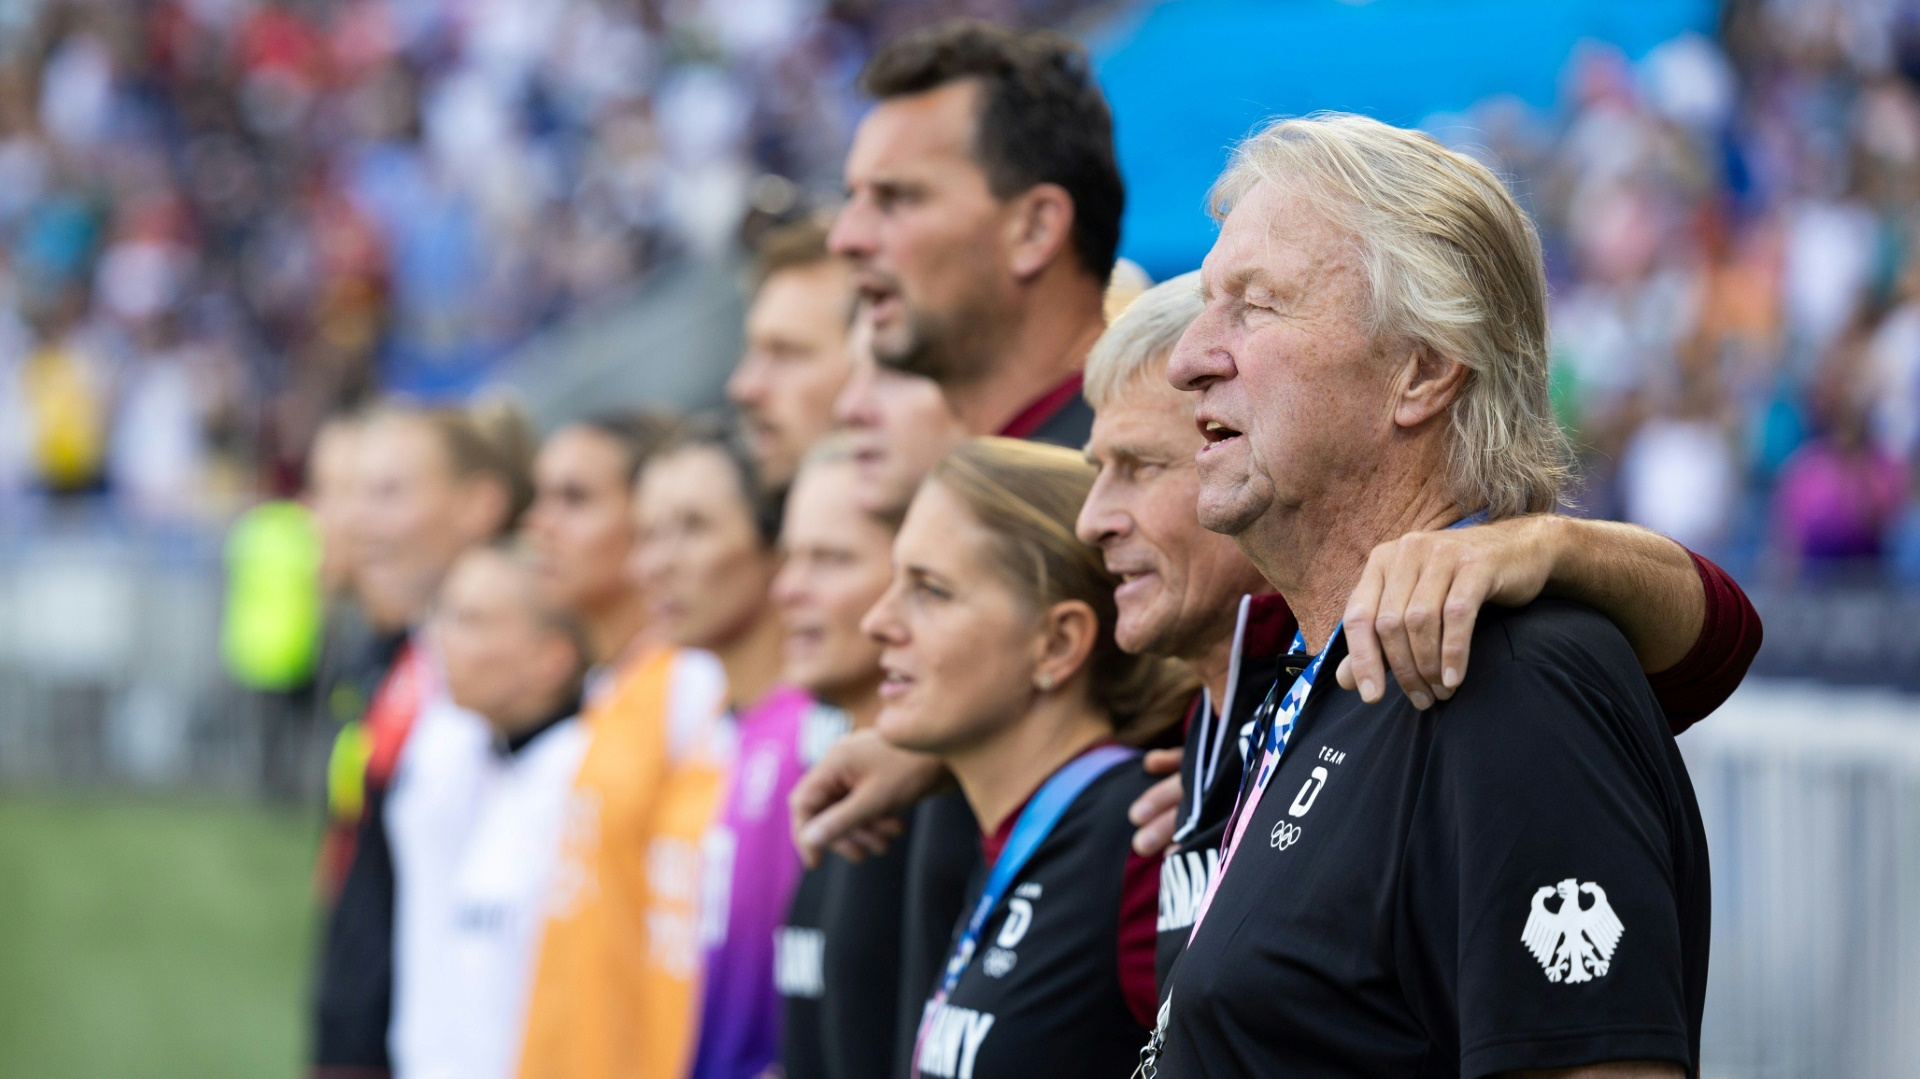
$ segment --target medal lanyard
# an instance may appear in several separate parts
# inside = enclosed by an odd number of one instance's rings
[[[1272,779],[1324,661],[1343,629],[1337,626],[1326,643],[1296,678],[1276,708],[1271,694],[1279,689],[1277,681],[1260,710],[1271,715],[1262,744],[1262,759],[1251,789],[1247,791],[1243,775],[1242,790],[1236,801],[1230,829],[1223,839],[1223,852],[1218,872],[1213,875],[1203,896],[1189,936],[1191,943],[1207,913],[1220,883],[1224,878],[1260,800]],[[1483,510],[1468,515],[1448,526],[1448,530],[1479,525],[1487,520],[1488,514]],[[1304,636],[1297,630],[1290,651],[1296,653],[1305,652]]]
[[[1116,764],[1138,757],[1138,750],[1118,745],[1101,745],[1086,751],[1051,776],[1019,814],[1007,843],[990,870],[985,886],[945,967],[939,987],[926,1004],[913,1051],[912,1076],[919,1079],[919,1055],[938,1010],[950,996],[973,957],[981,931],[1020,871],[1084,789]]]
[[[1341,633],[1337,626],[1326,644],[1299,674],[1276,706],[1271,695],[1280,688],[1276,683],[1260,710],[1271,714],[1271,721],[1265,725],[1260,765],[1250,790],[1243,787],[1232,816],[1233,823],[1224,839],[1222,859],[1218,870],[1210,879],[1194,921],[1189,940],[1196,934],[1210,907],[1220,882],[1225,876],[1261,798],[1276,772],[1295,726],[1312,690],[1323,663]],[[1290,652],[1305,652],[1303,635],[1297,631]]]

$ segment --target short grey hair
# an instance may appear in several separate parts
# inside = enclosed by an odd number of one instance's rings
[[[1083,396],[1095,410],[1108,406],[1118,394],[1138,380],[1164,376],[1167,360],[1182,334],[1202,310],[1199,271],[1193,271],[1168,280],[1141,293],[1113,321],[1091,349],[1084,373]]]
[[[1260,182],[1271,181],[1308,201],[1356,238],[1369,288],[1368,330],[1377,338],[1410,342],[1467,367],[1470,376],[1451,410],[1450,478],[1453,497],[1463,511],[1485,510],[1492,519],[1552,509],[1569,474],[1569,449],[1549,402],[1547,284],[1537,231],[1496,175],[1482,164],[1422,134],[1351,114],[1324,114],[1275,121],[1242,143],[1212,191],[1212,211],[1222,218]]]

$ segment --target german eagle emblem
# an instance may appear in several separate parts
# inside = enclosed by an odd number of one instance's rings
[[[1520,939],[1544,969],[1550,982],[1583,983],[1606,975],[1624,927],[1609,904],[1605,891],[1595,882],[1580,883],[1569,877],[1556,885],[1539,887],[1532,897],[1531,911]],[[1557,910],[1548,910],[1547,900],[1557,894],[1559,901]],[[1583,910],[1582,894],[1591,901]]]

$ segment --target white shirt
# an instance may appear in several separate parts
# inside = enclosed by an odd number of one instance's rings
[[[446,948],[443,959],[412,979],[423,995],[424,1026],[437,1033],[396,1074],[406,1079],[512,1079],[516,1071],[534,965],[557,860],[569,794],[587,744],[587,732],[576,717],[545,730],[513,755],[492,753],[480,787],[469,842],[450,879],[442,931],[435,936]]]
[[[454,879],[474,830],[483,787],[492,763],[491,734],[482,719],[452,703],[442,690],[429,699],[413,727],[397,765],[387,805],[386,823],[395,877],[393,1009],[387,1038],[395,1075],[418,1076],[417,1062],[442,1058],[459,1036],[447,1021],[446,1007],[437,998],[452,945],[450,912]]]

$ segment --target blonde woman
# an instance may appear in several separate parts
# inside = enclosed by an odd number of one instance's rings
[[[1115,582],[1096,551],[1075,539],[1073,524],[1095,472],[1073,451],[1004,439],[976,439],[964,444],[938,465],[916,494],[894,545],[892,582],[863,625],[882,646],[880,735],[899,746],[935,755],[951,770],[979,824],[986,873],[969,895],[945,970],[929,994],[912,1052],[916,1075],[946,1077],[1125,1075],[1151,1022],[1158,862],[1132,853],[1125,807],[1151,783],[1127,742],[1172,723],[1189,684],[1165,661],[1126,655],[1113,640]]]

